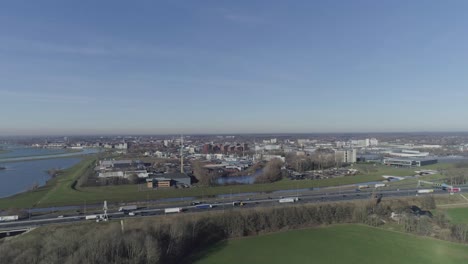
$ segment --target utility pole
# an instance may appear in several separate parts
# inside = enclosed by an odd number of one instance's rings
[[[103,220],[105,221],[108,221],[107,209],[108,211],[107,201],[104,201],[103,208],[103,214],[104,212],[103,216]]]

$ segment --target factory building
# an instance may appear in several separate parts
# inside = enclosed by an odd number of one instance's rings
[[[159,174],[152,178],[149,178],[146,180],[148,189],[149,188],[153,188],[170,187],[175,185],[190,186],[191,184],[191,179],[187,174],[183,173],[167,173],[165,174]]]

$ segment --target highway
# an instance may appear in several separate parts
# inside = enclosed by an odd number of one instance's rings
[[[283,198],[282,196],[254,199],[243,200],[244,206],[233,206],[233,201],[239,201],[235,200],[222,202],[213,202],[205,201],[210,204],[214,207],[207,209],[200,209],[193,205],[176,205],[170,207],[178,207],[183,209],[183,212],[200,213],[204,213],[208,211],[229,210],[246,208],[284,206],[294,204],[318,203],[327,202],[348,201],[364,199],[369,199],[372,195],[372,190],[363,191],[351,190],[327,193],[320,193],[304,195],[299,195],[300,201],[291,204],[279,203],[279,199]],[[0,222],[0,232],[17,229],[24,229],[31,228],[53,224],[66,223],[71,223],[85,221],[96,221],[94,220],[85,220],[86,215],[80,214],[69,215],[57,217],[46,216],[32,217],[34,218],[7,222]],[[134,216],[128,215],[128,213],[113,211],[107,213],[110,220],[114,220],[164,215],[164,209],[169,207],[141,208],[133,211]],[[417,195],[417,189],[410,189],[392,190],[376,189],[375,194],[381,194],[383,199],[390,197],[408,197]],[[432,194],[447,194],[447,191],[435,189]],[[87,215],[102,214],[102,211],[96,212],[87,214]],[[463,188],[461,192],[466,192],[467,188]],[[287,197],[293,197],[296,195],[288,195]]]

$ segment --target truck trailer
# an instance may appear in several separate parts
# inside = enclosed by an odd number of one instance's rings
[[[137,210],[138,207],[135,205],[129,205],[125,206],[119,207],[119,210],[117,211],[121,212],[124,211],[128,211]]]
[[[19,219],[19,216],[17,215],[13,215],[9,216],[0,216],[0,222],[7,221],[15,221]]]
[[[178,213],[182,212],[182,208],[165,208],[164,210],[165,214],[172,213]]]
[[[86,215],[85,218],[85,220],[94,220],[98,218],[98,215]]]
[[[432,193],[434,192],[434,189],[420,189],[422,190],[417,190],[418,195],[419,194]]]
[[[279,199],[279,203],[293,203],[298,201],[300,199],[297,197],[292,197],[288,198],[285,198]]]

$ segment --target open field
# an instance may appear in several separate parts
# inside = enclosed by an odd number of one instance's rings
[[[348,263],[370,264],[377,263],[383,264],[388,263],[412,264],[417,263],[433,264],[448,263],[468,263],[468,246],[427,238],[358,225],[340,225],[313,229],[298,230],[233,240],[219,244],[210,250],[196,263],[200,264],[221,263],[266,263],[270,264],[281,263]]]
[[[454,223],[461,223],[468,224],[468,207],[462,207],[458,208],[450,208],[446,210],[447,215],[448,215],[451,222]]]
[[[147,189],[144,184],[138,185],[123,185],[96,187],[88,187],[73,189],[72,184],[92,165],[95,160],[93,157],[88,157],[75,166],[65,171],[64,174],[52,180],[45,186],[34,191],[20,194],[8,198],[0,199],[0,208],[21,208],[42,207],[72,205],[78,205],[96,203],[100,203],[106,200],[110,202],[126,202],[143,201],[164,198],[195,197],[204,197],[213,196],[221,194],[230,194],[256,192],[268,192],[278,190],[335,186],[383,180],[382,175],[389,175],[402,176],[413,175],[415,168],[397,168],[380,165],[364,164],[360,164],[353,166],[362,172],[360,175],[326,179],[320,180],[294,180],[284,179],[275,183],[243,185],[234,185],[211,187],[196,187],[184,189],[167,189],[153,190]],[[425,167],[425,169],[437,167],[438,163],[434,165]]]

